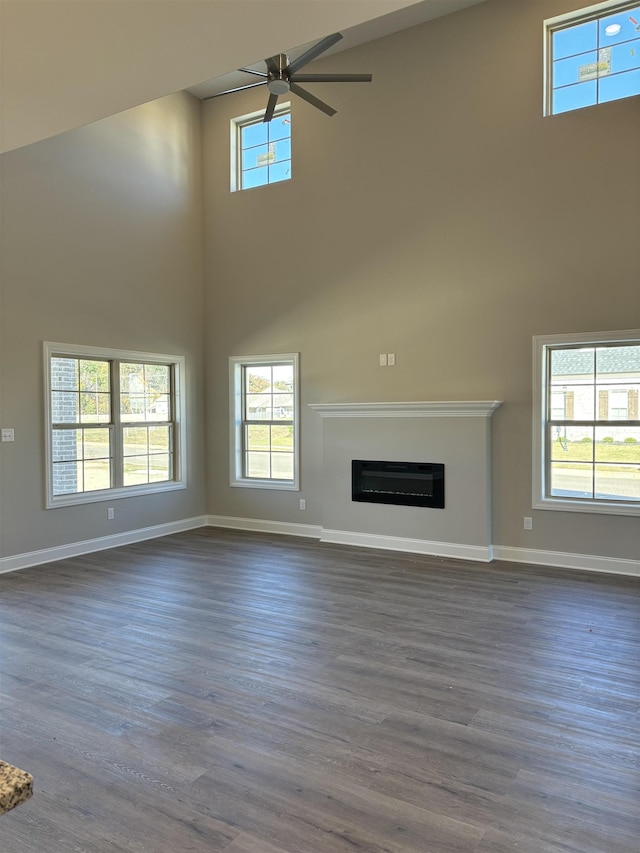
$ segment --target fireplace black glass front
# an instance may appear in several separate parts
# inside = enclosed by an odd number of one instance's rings
[[[444,464],[434,463],[390,462],[365,460],[352,460],[352,501],[436,508],[444,508]]]

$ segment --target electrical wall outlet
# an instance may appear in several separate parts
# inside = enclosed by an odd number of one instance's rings
[[[1,442],[14,442],[14,428],[2,428],[1,433]]]
[[[530,517],[524,517],[524,524],[523,526],[525,530],[532,530],[533,525],[532,522],[532,518]]]
[[[306,510],[306,499],[300,499],[299,504],[300,511],[301,510]]]
[[[115,515],[115,511],[113,507],[109,507],[108,509],[107,507],[107,519],[110,520],[114,520]]]

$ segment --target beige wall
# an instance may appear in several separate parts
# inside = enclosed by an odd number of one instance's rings
[[[2,217],[0,332],[1,426],[15,428],[15,443],[0,443],[0,558],[196,516],[205,512],[203,468],[203,325],[200,107],[192,97],[182,93],[142,106],[78,130],[2,155],[0,162]],[[42,340],[184,355],[187,363],[187,403],[189,416],[188,489],[180,491],[116,501],[116,520],[107,522],[106,503],[44,510]]]
[[[532,335],[640,327],[640,109],[638,97],[551,118],[542,118],[542,19],[580,5],[566,0],[493,0],[323,61],[328,70],[373,71],[373,85],[316,86],[313,91],[340,110],[332,120],[299,100],[293,100],[293,180],[284,184],[229,194],[229,119],[264,106],[261,91],[211,101],[204,106],[207,383],[209,511],[213,514],[321,524],[321,420],[305,406],[309,402],[498,399],[505,401],[493,418],[493,544],[631,559],[640,559],[640,519],[531,510],[531,347]],[[233,489],[228,486],[227,358],[231,355],[300,351],[302,400],[302,493]],[[397,367],[380,369],[379,352],[396,352]],[[534,531],[523,532],[523,515],[533,515]],[[297,509],[300,496],[307,498],[307,512]]]

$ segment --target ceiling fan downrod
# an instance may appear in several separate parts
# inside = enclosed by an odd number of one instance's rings
[[[268,70],[267,88],[272,95],[278,96],[286,94],[290,91],[291,83],[289,75],[287,70],[289,65],[289,59],[287,55],[281,53],[277,57],[273,57],[270,62],[267,60]]]

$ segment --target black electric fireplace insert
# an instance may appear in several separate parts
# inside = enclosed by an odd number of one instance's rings
[[[444,464],[434,463],[392,462],[365,460],[352,460],[352,501],[423,507],[444,508]]]

